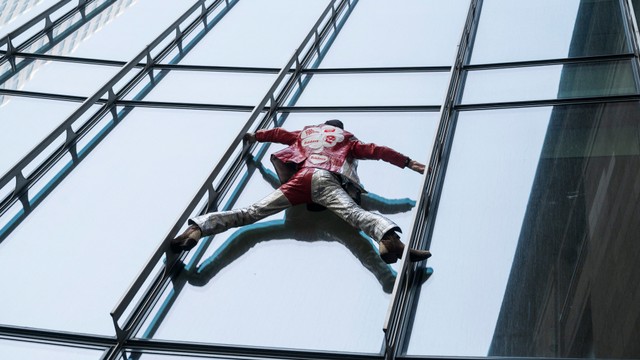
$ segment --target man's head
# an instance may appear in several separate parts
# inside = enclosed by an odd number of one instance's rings
[[[337,127],[344,130],[344,128],[343,124],[340,120],[336,119],[332,119],[325,122],[325,124],[330,125],[336,127]]]

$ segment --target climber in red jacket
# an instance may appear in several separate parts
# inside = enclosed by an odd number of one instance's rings
[[[273,142],[288,145],[288,147],[273,154],[271,159],[282,184],[279,188],[260,201],[246,208],[210,213],[189,219],[190,226],[180,235],[172,240],[171,246],[174,251],[189,250],[195,246],[201,237],[216,234],[231,228],[253,223],[297,204],[316,204],[327,208],[355,228],[360,229],[378,243],[381,258],[387,263],[395,263],[402,255],[404,246],[396,232],[401,230],[395,223],[381,215],[364,210],[356,203],[357,195],[364,191],[357,174],[357,159],[383,160],[402,168],[407,167],[422,174],[425,169],[424,165],[390,148],[361,142],[352,134],[344,130],[342,122],[338,120],[329,120],[323,124],[308,126],[301,130],[292,132],[279,128],[268,130],[259,130],[255,133],[246,133],[245,140],[249,142]],[[410,261],[418,261],[426,259],[431,256],[430,251],[410,249]]]

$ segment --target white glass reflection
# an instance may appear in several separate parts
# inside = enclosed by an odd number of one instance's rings
[[[172,71],[160,79],[161,72],[155,72],[157,83],[149,94],[142,100],[219,104],[242,105],[255,105],[260,102],[276,78],[275,74],[232,73],[226,72],[204,72]],[[149,86],[149,79],[147,76],[141,84],[125,98],[130,99],[138,97],[142,88]]]
[[[392,1],[380,0],[358,1],[353,11],[322,63],[320,67],[373,67],[406,66],[449,65],[453,62],[469,5],[469,0],[437,0],[433,1],[411,0]]]
[[[467,73],[462,102],[464,104],[517,101],[596,96],[627,95],[637,93],[632,64],[629,60],[617,62],[601,62],[585,64],[576,64],[513,68],[491,70],[471,71]]]
[[[0,39],[9,33],[28,21],[33,17],[57,2],[56,0],[5,0],[0,3]]]
[[[310,213],[302,205],[242,229],[233,229],[215,236],[204,252],[193,250],[190,254],[198,267],[184,270],[175,287],[167,291],[138,336],[175,340],[243,345],[379,353],[383,343],[382,327],[398,263],[391,267],[381,262],[372,242],[328,212]],[[284,124],[285,129],[293,130],[335,118],[343,119],[346,130],[351,131],[363,141],[387,145],[422,162],[426,162],[437,123],[437,114],[420,113],[351,114],[291,114]],[[372,197],[377,196],[385,214],[405,229],[409,228],[414,204],[422,178],[419,174],[381,162],[360,161],[360,176]],[[232,207],[247,206],[270,193],[276,185],[268,180],[274,171],[268,160],[269,154],[283,146],[272,144],[262,159],[264,174],[256,171]],[[286,225],[285,219],[293,220],[293,225]]]
[[[36,60],[30,63],[26,68],[21,70],[1,85],[1,87],[6,89],[53,93],[66,95],[87,96],[93,95],[96,91],[117,73],[120,69],[119,67],[90,65],[86,64],[45,61]]]
[[[333,105],[337,106],[344,105],[354,106],[403,105],[439,105],[444,97],[448,85],[449,73],[445,72],[436,72],[432,73],[367,74],[333,75],[318,74],[313,75],[295,105]]]
[[[140,52],[194,3],[190,1],[153,0],[125,0],[127,1],[116,2],[74,32],[72,36],[67,37],[52,49],[46,52],[51,54],[128,61]],[[37,44],[31,47],[29,51],[35,51],[40,47],[49,44],[46,38]],[[77,22],[80,18],[73,18]]]
[[[328,5],[328,0],[299,1],[295,0],[243,0],[238,2],[188,55],[182,63],[186,64],[271,67],[280,68],[290,59],[294,52]]]
[[[65,346],[58,346],[27,342],[0,339],[0,355],[4,359],[18,359],[41,360],[96,360],[100,359],[104,351],[97,349],[84,348]]]
[[[210,168],[224,152],[230,139],[236,136],[248,115],[244,113],[135,109],[109,135],[0,245],[0,281],[4,289],[0,307],[13,310],[0,312],[0,323],[21,326],[113,335],[114,331],[109,313],[152,253],[161,242],[209,173]]]
[[[565,0],[561,1],[551,0],[529,1],[495,0],[487,0],[482,2],[481,14],[473,49],[471,60],[473,64],[582,56],[615,54],[628,51],[625,29],[619,0]]]
[[[435,272],[422,287],[408,353],[450,356],[486,356],[493,337],[523,219],[551,113],[551,108],[536,108],[524,110],[485,111],[460,114],[458,120],[430,249],[434,255],[428,262]]]
[[[4,174],[29,152],[36,145],[42,140],[71,114],[80,105],[77,103],[26,98],[3,96],[0,104],[0,144],[2,144],[2,152],[0,156],[0,173]]]

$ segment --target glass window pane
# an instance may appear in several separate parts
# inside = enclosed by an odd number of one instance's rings
[[[0,144],[2,144],[2,154],[0,158],[0,173],[4,174],[29,152],[34,147],[79,107],[78,103],[7,96],[0,96]]]
[[[460,113],[433,235],[431,249],[435,255],[428,261],[435,273],[422,288],[408,351],[411,355],[594,358],[639,358],[640,350],[626,340],[640,337],[638,300],[640,272],[636,267],[640,246],[637,240],[639,207],[640,149],[640,103],[612,103],[596,105],[499,110]]]
[[[35,60],[17,73],[9,72],[7,74],[12,74],[10,79],[0,85],[3,89],[19,90],[81,96],[91,96],[103,85],[115,75],[121,69],[118,67],[90,65],[86,64],[49,61]]]
[[[161,73],[155,72],[155,79],[157,83],[149,94],[143,97],[143,100],[154,101],[163,101],[218,104],[243,105],[255,105],[260,102],[273,83],[277,75],[273,74],[234,73],[226,72],[206,72],[172,71],[162,78]],[[147,90],[150,85],[150,80],[148,76],[124,98],[128,100],[139,97],[142,90]]]
[[[356,106],[401,105],[439,105],[444,97],[448,84],[449,72],[435,72],[433,73],[366,74],[351,74],[345,75],[329,74],[317,74],[313,75],[295,105],[306,106],[331,105],[337,106],[344,105]],[[295,91],[293,96],[298,96]]]
[[[244,0],[237,3],[190,53],[182,60],[183,64],[272,67],[281,68],[287,62],[328,5],[328,0],[299,1],[295,0]]]
[[[248,117],[246,113],[135,109],[100,144],[0,245],[0,281],[4,290],[0,300],[0,307],[13,310],[0,312],[1,324],[113,335],[114,331],[109,313],[188,204],[196,189],[200,187],[226,148],[231,138],[236,136]]]
[[[127,0],[116,2],[102,11],[96,16],[73,32],[71,36],[66,36],[64,31],[57,29],[53,36],[64,39],[51,49],[44,52],[51,54],[125,61],[129,61],[142,50],[185,11],[194,3],[189,1],[152,0]],[[48,49],[49,42],[46,36],[25,51],[36,52],[43,52],[39,49]],[[79,14],[66,22],[67,27],[81,22],[81,16]],[[93,4],[89,9],[94,10]]]
[[[444,0],[429,1],[415,0],[390,1],[380,0],[368,0],[358,2],[348,20],[341,30],[322,63],[320,67],[371,67],[449,65],[453,63],[456,47],[459,41],[469,5],[469,1],[463,0],[450,1]]]
[[[387,266],[378,256],[375,244],[328,211],[308,212],[305,206],[299,206],[275,215],[256,224],[229,230],[201,243],[206,248],[192,251],[187,270],[183,270],[175,286],[167,290],[138,335],[142,337],[185,341],[303,349],[379,353],[383,345],[382,327],[398,264]],[[343,113],[339,114],[290,114],[283,127],[292,130],[338,117],[344,121],[346,130],[352,131],[363,141],[387,145],[420,161],[426,162],[439,115],[430,113],[396,113],[374,114]],[[406,230],[410,225],[413,207],[422,178],[419,174],[381,162],[360,161],[359,173],[370,194],[363,206],[379,210]],[[270,193],[278,183],[268,155],[283,146],[275,144],[269,147],[260,162],[265,167],[255,173],[232,207],[247,206]],[[394,179],[394,186],[389,186],[388,178]],[[390,123],[394,124],[393,131],[389,131]]]
[[[10,32],[16,29],[25,23],[57,2],[56,0],[33,0],[29,1],[19,0],[4,0],[0,5],[0,38],[5,36]]]
[[[99,349],[85,348],[66,346],[57,346],[32,342],[16,341],[4,339],[0,339],[0,354],[5,359],[18,359],[41,360],[99,360],[105,350]]]
[[[544,0],[527,2],[507,0],[489,0],[483,2],[480,19],[470,62],[474,64],[571,57],[618,54],[630,52],[625,33],[625,28],[619,0]]]
[[[468,71],[462,100],[463,104],[501,102],[533,100],[541,100],[561,98],[625,95],[634,94],[638,92],[634,79],[634,73],[631,61],[618,61],[614,62],[602,62],[586,64],[575,64],[488,70]]]

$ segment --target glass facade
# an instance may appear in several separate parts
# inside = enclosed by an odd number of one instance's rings
[[[640,3],[634,0],[575,0],[526,2],[507,0],[310,0],[201,0],[179,1],[131,0],[0,0],[0,309],[0,357],[39,359],[299,359],[520,358],[560,358],[640,359],[640,246],[637,240],[640,196],[640,54],[637,19]],[[188,218],[207,211],[232,209],[251,205],[281,185],[270,157],[284,146],[270,143],[246,144],[241,140],[246,132],[277,127],[294,130],[338,118],[362,141],[388,146],[428,166],[423,175],[376,161],[360,161],[359,175],[368,192],[361,197],[361,206],[390,218],[402,228],[402,240],[411,247],[431,250],[433,257],[421,262],[383,263],[376,242],[332,213],[296,206],[252,224],[202,239],[192,251],[175,254],[168,242],[186,227]]]

